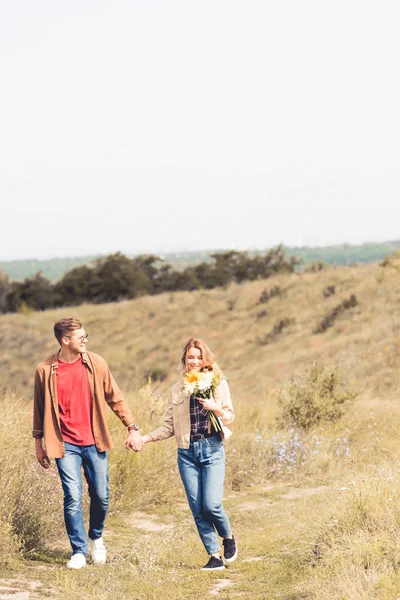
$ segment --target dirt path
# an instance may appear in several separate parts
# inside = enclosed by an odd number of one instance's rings
[[[31,581],[25,578],[11,579],[0,579],[0,600],[30,600],[32,593],[42,587],[42,582],[35,580]]]
[[[228,599],[232,598],[265,598],[258,591],[248,592],[248,581],[260,579],[260,575],[269,569],[276,569],[279,562],[279,544],[295,527],[304,508],[311,500],[325,493],[328,488],[324,486],[298,487],[286,485],[271,486],[228,494],[225,503],[228,513],[233,516],[232,522],[239,541],[239,560],[229,565],[225,571],[199,576],[199,560],[206,559],[194,529],[190,513],[185,505],[177,504],[176,513],[160,515],[146,512],[136,512],[123,516],[119,515],[117,520],[110,517],[103,537],[109,550],[108,567],[91,566],[81,571],[72,573],[65,568],[65,561],[69,553],[67,540],[53,554],[49,551],[48,562],[38,560],[23,563],[21,569],[11,578],[0,578],[0,600],[78,600],[111,598],[115,600],[131,600],[153,599],[152,595],[125,596],[119,589],[113,590],[113,585],[130,573],[144,584],[156,586],[161,582],[177,581],[175,591],[166,591],[165,600],[185,598],[181,586],[192,579],[202,586],[210,598]]]

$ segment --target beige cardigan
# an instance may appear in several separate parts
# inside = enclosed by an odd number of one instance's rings
[[[149,434],[154,441],[166,440],[174,435],[178,448],[189,449],[190,441],[190,394],[182,391],[182,380],[173,385],[169,393],[168,404],[164,424]],[[230,391],[227,381],[224,379],[215,391],[214,399],[224,412],[224,418],[219,418],[222,425],[222,430],[221,439],[227,439],[231,436],[231,432],[226,426],[234,421],[235,416],[230,395]]]

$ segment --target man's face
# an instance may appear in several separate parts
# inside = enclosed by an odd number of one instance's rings
[[[79,354],[86,351],[86,345],[88,342],[88,335],[84,328],[71,331],[67,335],[62,338],[64,343],[73,354]]]

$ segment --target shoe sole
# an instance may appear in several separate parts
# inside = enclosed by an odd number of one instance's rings
[[[92,557],[91,562],[94,564],[100,564],[98,565],[103,564],[101,565],[106,564],[106,559],[102,560],[94,560]]]
[[[68,565],[67,563],[66,567],[69,569],[76,570],[82,569],[80,568],[85,568],[87,566],[87,562],[86,562],[83,564],[75,566],[73,565]]]
[[[220,567],[210,568],[202,568],[199,570],[204,571],[210,571],[223,570],[226,568],[223,566],[218,566]]]
[[[105,551],[102,557],[101,555],[96,557],[95,553],[89,553],[89,557],[90,559],[93,564],[105,564],[106,562],[107,554]]]
[[[238,553],[238,548],[236,543],[236,550],[234,555],[230,558],[225,558],[224,556],[224,562],[229,563],[230,563],[236,560]]]
[[[91,560],[92,564],[105,564],[106,562],[107,552],[106,548],[102,548],[97,550],[96,549],[92,547],[92,545],[89,539],[89,549],[88,547],[89,553],[88,553]],[[96,558],[96,556],[97,551],[98,552],[100,556]],[[102,557],[101,554],[102,554],[104,555]]]

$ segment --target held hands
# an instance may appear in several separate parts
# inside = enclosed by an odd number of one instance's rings
[[[144,441],[141,435],[138,431],[133,430],[128,432],[128,435],[125,441],[125,446],[126,450],[132,449],[136,452],[141,451],[144,445]]]

